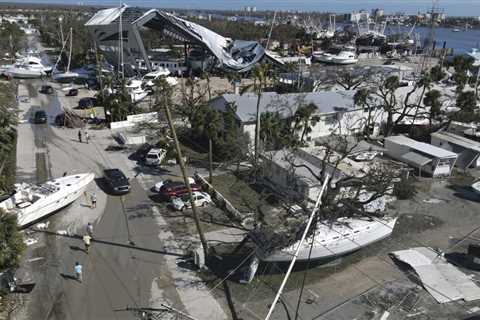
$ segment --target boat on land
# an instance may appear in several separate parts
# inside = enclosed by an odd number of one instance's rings
[[[355,53],[355,47],[345,47],[340,50],[334,53],[330,53],[326,52],[323,53],[319,52],[316,55],[314,52],[314,59],[321,62],[331,64],[339,64],[343,65],[348,64],[354,64],[358,62],[358,59]]]
[[[396,217],[373,218],[340,218],[333,222],[322,222],[318,224],[313,240],[313,247],[311,251],[311,238],[303,243],[298,255],[297,262],[305,261],[326,260],[332,258],[339,257],[358,250],[371,244],[382,240],[390,236],[395,226],[397,219]],[[298,241],[284,248],[271,251],[259,249],[267,247],[258,237],[253,234],[252,239],[258,244],[257,255],[261,262],[290,262],[298,245]]]
[[[33,78],[38,78],[46,76],[53,71],[51,66],[45,66],[40,58],[32,56],[29,56],[24,58],[18,59],[15,64],[4,69],[3,73],[7,76],[15,78],[26,78],[24,79]]]
[[[131,100],[133,103],[137,103],[141,101],[147,97],[148,95],[148,91],[144,89],[144,84],[142,80],[134,79],[133,79],[129,81],[129,82],[126,86],[126,88],[130,96]]]
[[[17,218],[17,223],[20,228],[25,228],[47,217],[70,204],[80,197],[84,192],[89,183],[94,180],[94,173],[85,173],[67,176],[47,181],[41,184],[20,183],[15,185],[15,192],[8,198],[0,202],[0,208],[4,209],[7,213],[15,214]]]

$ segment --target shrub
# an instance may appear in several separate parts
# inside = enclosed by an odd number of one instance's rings
[[[413,198],[417,191],[413,178],[408,178],[402,177],[399,181],[394,184],[394,188],[393,193],[394,196],[401,200],[405,200]]]

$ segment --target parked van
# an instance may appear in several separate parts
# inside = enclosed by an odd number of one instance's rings
[[[153,148],[148,152],[146,156],[145,161],[147,165],[156,166],[161,165],[166,155],[166,150],[159,148]]]

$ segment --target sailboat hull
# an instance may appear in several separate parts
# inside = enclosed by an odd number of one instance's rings
[[[358,219],[344,219],[341,226],[330,226],[322,225],[316,233],[313,249],[310,254],[311,241],[305,241],[299,252],[297,262],[307,261],[326,260],[348,254],[358,250],[371,244],[382,240],[390,236],[393,231],[397,218],[387,218],[385,219],[375,219],[371,221],[366,221]],[[288,262],[292,260],[297,244],[295,244],[290,247],[283,249],[274,251],[270,254],[258,253],[259,259],[264,262]],[[344,226],[351,225],[348,227]]]

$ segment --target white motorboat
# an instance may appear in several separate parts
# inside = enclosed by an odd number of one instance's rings
[[[346,64],[354,64],[358,62],[358,60],[355,53],[350,51],[341,51],[340,53],[331,57],[330,63],[337,64],[345,65]]]
[[[0,207],[8,212],[16,215],[19,227],[24,228],[29,226],[72,203],[83,194],[88,184],[94,180],[94,173],[87,173],[85,174],[77,174],[54,179],[38,185],[23,183],[15,185],[15,193],[10,197],[0,203]]]
[[[327,222],[319,224],[315,233],[313,249],[310,256],[311,240],[305,241],[299,252],[298,261],[305,261],[309,260],[309,254],[312,261],[332,258],[350,253],[390,236],[393,231],[397,218],[387,217],[389,218],[367,218],[363,219],[357,218],[341,218],[332,224]],[[258,249],[257,254],[260,260],[266,262],[287,262],[291,261],[298,244],[297,242],[288,247],[268,252]],[[258,248],[263,247],[260,244]]]
[[[166,81],[172,86],[174,86],[179,82],[173,77],[169,77],[170,73],[169,69],[164,68],[160,67],[158,69],[145,75],[144,75],[142,79],[147,87],[153,87],[154,85],[155,80],[159,79],[161,77],[165,77]]]
[[[143,88],[143,80],[133,79],[132,80],[131,79],[126,87],[127,90],[130,95],[132,102],[136,103],[141,101],[148,96],[148,91]]]
[[[346,46],[338,51],[338,49],[330,52],[323,52],[319,51],[313,52],[313,56],[314,60],[319,61],[324,63],[335,64],[354,64],[358,62],[357,57],[355,53],[356,48],[352,46]]]
[[[43,65],[43,64],[40,58],[32,56],[30,56],[23,58],[19,59],[14,65],[4,70],[4,74],[11,77],[16,78],[37,78],[42,77],[48,75],[52,71],[52,67]]]

